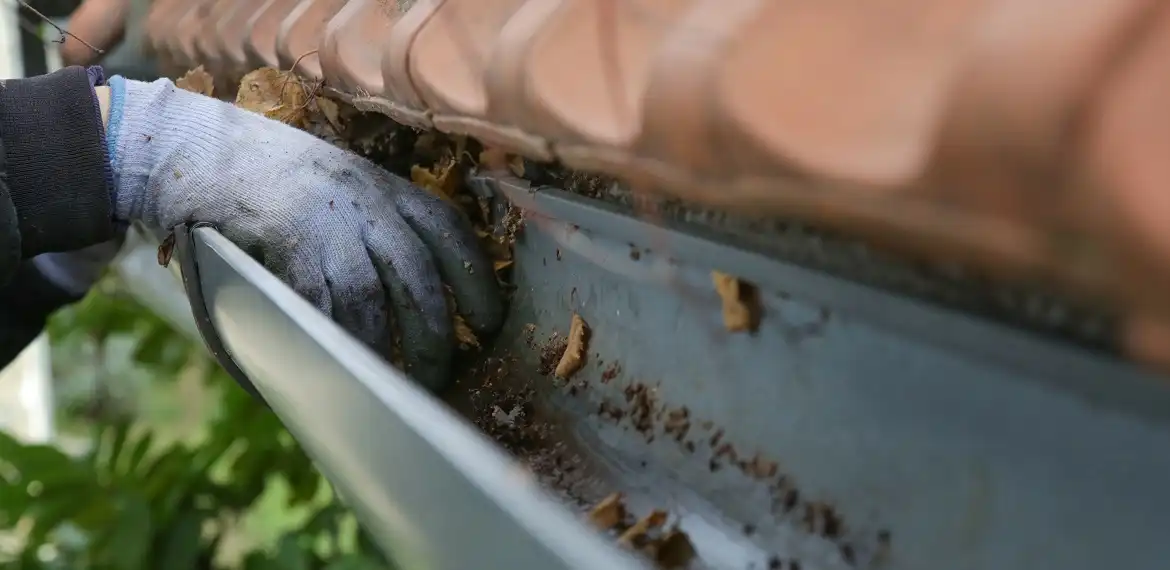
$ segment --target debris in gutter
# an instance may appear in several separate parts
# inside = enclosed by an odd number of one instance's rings
[[[555,369],[555,376],[562,379],[569,379],[582,368],[587,348],[589,329],[587,323],[577,314],[573,314],[567,345]]]
[[[163,267],[168,267],[173,255],[175,245],[176,237],[173,231],[170,231],[158,248],[157,257],[158,264]]]
[[[626,547],[639,547],[644,545],[646,541],[645,538],[650,531],[661,527],[666,523],[667,515],[666,511],[654,510],[647,515],[638,520],[625,531],[618,539],[619,544]]]
[[[623,494],[615,492],[604,499],[599,503],[590,511],[589,516],[590,522],[597,528],[604,531],[613,529],[622,523],[627,517],[627,513],[623,501]]]
[[[755,286],[736,277],[719,271],[711,271],[715,289],[722,299],[722,309],[724,325],[728,332],[755,332],[759,326],[762,309],[760,303],[758,293]]]
[[[242,78],[235,102],[236,106],[301,129],[307,128],[309,116],[309,105],[315,97],[315,89],[309,89],[298,76],[291,72],[265,67],[248,73]]]
[[[336,133],[342,132],[341,113],[339,105],[334,101],[325,97],[319,97],[314,100],[317,106],[326,120]]]
[[[492,173],[502,173],[507,172],[518,177],[524,177],[525,171],[523,156],[515,155],[510,155],[501,149],[498,148],[486,147],[479,153],[478,164],[481,170]]]
[[[548,338],[534,347],[539,351],[538,373],[543,376],[547,376],[554,373],[554,371],[565,352],[568,344],[567,339],[554,330]]]
[[[649,552],[661,568],[670,569],[686,567],[696,555],[695,549],[688,536],[681,529],[674,528],[667,532],[662,538],[647,546],[653,552]]]
[[[411,179],[413,183],[427,190],[438,197],[458,207],[454,197],[460,183],[460,177],[456,168],[457,161],[452,158],[447,157],[428,169],[415,164],[411,168]]]
[[[387,148],[359,149],[377,163],[454,203],[471,219],[480,240],[487,247],[497,273],[513,265],[511,248],[523,226],[523,212],[515,207],[486,209],[483,197],[469,192],[465,182],[474,169],[523,175],[526,163],[515,156],[490,148],[481,149],[476,141],[465,141],[436,132],[402,136],[403,128],[392,137],[372,138]],[[523,386],[477,386],[470,406],[478,427],[496,439],[552,489],[585,488],[590,492],[565,492],[580,505],[613,489],[603,482],[596,484],[574,471],[582,464],[562,442],[564,436],[553,429],[559,424],[542,416],[533,400],[539,399],[524,380]],[[692,419],[695,411],[684,408],[666,409],[657,403],[655,386],[636,384],[626,391],[626,407],[606,399],[598,405],[599,414],[621,421],[627,418],[651,441],[656,437],[672,437],[691,452],[709,440],[714,462],[739,469],[751,477],[770,482],[785,478],[776,462],[736,452],[712,422]],[[629,547],[665,568],[685,567],[697,554],[686,533],[672,525],[671,515],[657,509],[636,523],[621,494],[614,492],[588,511],[590,523],[613,536],[626,539]],[[275,91],[279,98],[302,97],[308,132],[347,148],[371,119],[356,115],[352,108],[315,93],[312,83],[293,78],[287,82],[287,93]],[[575,376],[590,357],[604,383],[620,381],[621,365],[602,360],[601,353],[586,356],[591,333],[587,322],[574,313],[568,335],[554,333],[543,348],[558,347],[545,368],[543,350],[541,369],[565,379]],[[713,283],[723,302],[724,325],[728,331],[757,330],[762,314],[756,286],[731,275],[712,271]],[[843,522],[820,505],[806,506],[793,489],[790,494],[780,493],[783,510],[818,534],[834,539],[842,533]],[[452,305],[453,331],[464,350],[480,346],[480,340]],[[518,359],[508,356],[477,364],[476,372],[490,370],[491,377],[505,376]],[[870,551],[865,544],[844,544],[840,553],[843,560],[865,560]],[[415,137],[429,140],[430,159],[420,160]],[[285,101],[256,106],[264,114],[286,110]],[[530,347],[534,347],[535,324],[522,327]],[[878,537],[880,547],[888,552],[890,539],[888,531]],[[324,136],[331,130],[341,140],[340,144]],[[246,79],[236,100],[245,99]],[[639,258],[641,252],[631,249],[630,258]],[[530,373],[530,360],[524,359],[524,370]],[[799,563],[790,560],[793,570],[799,570]],[[471,156],[478,156],[478,163],[471,163]],[[599,184],[594,194],[604,193]],[[401,357],[393,358],[401,368]]]
[[[498,406],[493,406],[493,417],[501,427],[516,428],[519,420],[523,417],[523,409],[521,405],[517,404],[510,411],[506,413]]]
[[[627,521],[632,517],[624,503],[624,495],[615,491],[597,504],[589,512],[589,520],[597,528],[602,531],[614,530],[620,533],[617,540],[618,544],[625,548],[641,553],[654,561],[659,568],[670,569],[685,567],[696,555],[694,547],[685,532],[674,526],[661,532],[668,519],[668,512],[656,509],[645,516],[631,523]]]

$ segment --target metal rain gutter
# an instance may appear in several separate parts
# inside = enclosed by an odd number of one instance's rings
[[[203,292],[212,321],[233,357],[354,511],[361,523],[400,566],[414,570],[484,568],[597,569],[618,570],[644,568],[637,560],[604,541],[546,495],[529,476],[472,427],[359,343],[212,228],[195,229],[195,249]]]

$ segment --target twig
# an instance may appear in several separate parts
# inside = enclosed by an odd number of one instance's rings
[[[306,57],[310,55],[317,54],[319,50],[317,49],[312,49],[300,55],[293,63],[288,71],[293,72],[302,60]]]
[[[280,99],[283,100],[283,95],[291,78],[296,77],[295,70],[298,65],[305,57],[318,53],[318,49],[312,49],[302,54],[297,58],[286,72],[287,74],[282,85],[279,95]],[[312,95],[308,91],[304,83],[298,77],[298,81],[307,99],[311,99]],[[307,107],[309,101],[306,101],[304,106]],[[319,88],[314,88],[314,94]]]
[[[283,98],[284,89],[286,88],[289,81],[292,77],[295,77],[295,69],[305,57],[318,53],[318,49],[313,49],[301,54],[285,72],[287,74],[283,83],[280,95]]]
[[[81,38],[59,26],[46,16],[34,8],[24,0],[17,0],[18,3],[38,17],[44,22],[53,27],[61,35],[57,40],[51,40],[55,43],[62,44],[66,41],[66,36],[71,37],[100,55],[105,53],[105,51],[94,46]]]

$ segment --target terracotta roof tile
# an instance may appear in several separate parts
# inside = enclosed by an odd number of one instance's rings
[[[345,0],[301,0],[282,21],[276,37],[276,49],[278,62],[282,68],[292,69],[305,76],[319,80],[322,76],[318,49],[327,23],[345,5]]]
[[[301,0],[267,0],[248,20],[244,50],[247,59],[248,67],[257,68],[266,66],[275,68],[279,66],[276,48],[276,38],[282,21],[296,6]]]
[[[1161,188],[1170,181],[1170,77],[1160,69],[1170,56],[1170,4],[1153,0],[1085,0],[1072,6],[1060,0],[898,0],[795,2],[768,0],[420,0],[404,12],[396,0],[158,0],[147,21],[152,46],[182,70],[201,63],[217,74],[234,76],[261,65],[289,67],[304,54],[296,70],[352,97],[363,110],[379,110],[410,126],[467,134],[538,160],[557,159],[571,167],[602,172],[700,203],[807,219],[917,254],[962,260],[1004,275],[1045,278],[1170,316],[1170,195]],[[1155,353],[1157,333],[1132,333],[1134,353]],[[1134,322],[1133,331],[1163,330]]]

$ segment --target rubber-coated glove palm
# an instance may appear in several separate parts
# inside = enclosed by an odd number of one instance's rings
[[[451,285],[460,311],[474,330],[486,331],[499,326],[503,312],[491,262],[477,247],[473,229],[452,206],[407,181],[390,174],[370,162],[291,127],[213,99],[178,89],[167,79],[146,83],[115,77],[111,79],[111,109],[108,136],[114,181],[113,203],[116,220],[141,221],[153,228],[167,229],[184,222],[209,222],[308,300],[379,352],[389,355],[396,329],[407,371],[426,387],[439,388],[446,380],[454,347],[453,328],[442,283]]]

